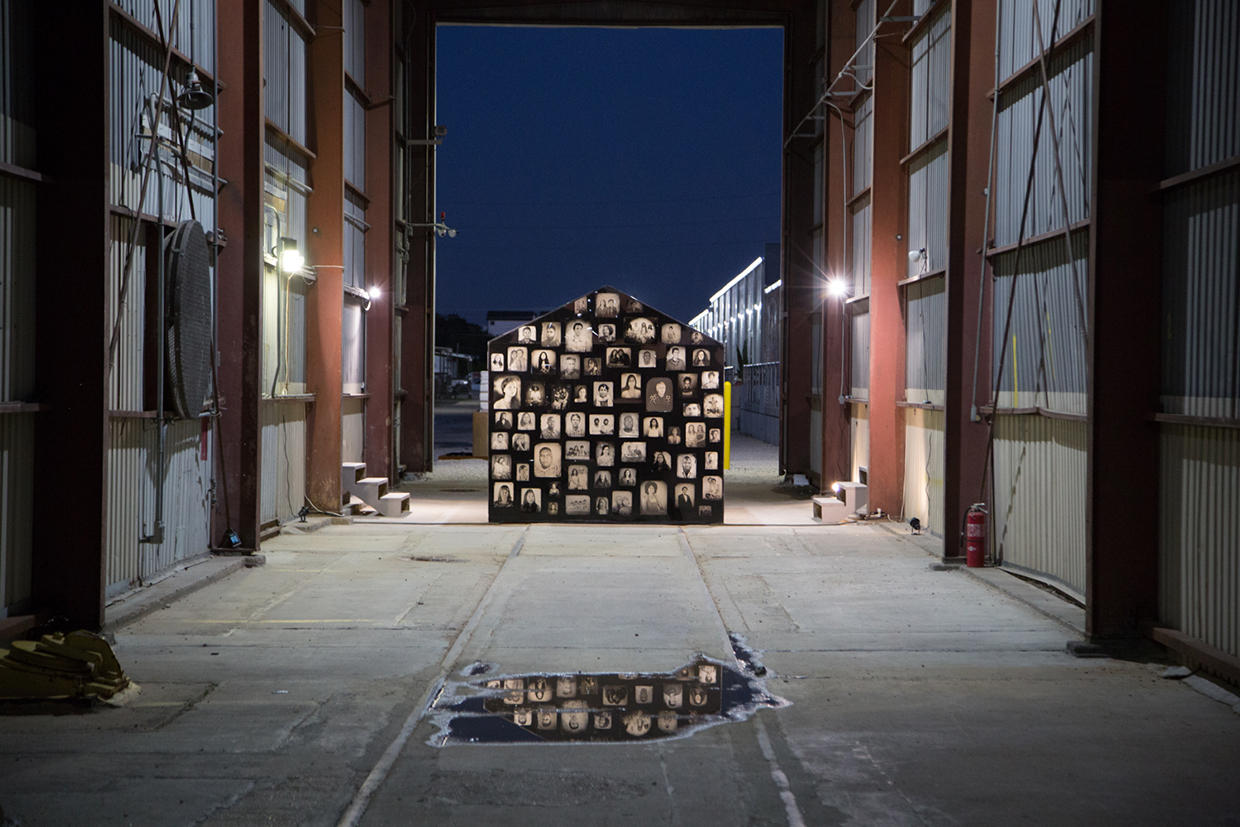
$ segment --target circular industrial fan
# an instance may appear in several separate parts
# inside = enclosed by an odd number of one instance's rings
[[[195,418],[201,412],[210,389],[211,373],[212,311],[209,252],[204,230],[197,221],[183,221],[166,241],[165,289],[165,356],[168,402],[178,418]]]

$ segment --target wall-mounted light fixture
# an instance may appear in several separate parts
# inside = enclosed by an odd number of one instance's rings
[[[205,109],[215,101],[212,94],[205,90],[195,69],[191,68],[183,91],[177,96],[176,101],[181,108],[193,111]]]
[[[281,272],[290,275],[300,272],[305,264],[305,257],[298,248],[296,240],[288,237],[280,237],[274,252],[278,261]]]
[[[836,298],[844,298],[848,292],[848,284],[844,279],[836,277],[828,280],[826,287],[829,296]]]
[[[925,246],[915,250],[910,250],[908,257],[911,264],[918,264],[920,261],[919,273],[925,273],[929,271],[929,261],[927,251]]]

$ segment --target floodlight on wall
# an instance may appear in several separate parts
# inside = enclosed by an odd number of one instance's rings
[[[919,273],[927,273],[929,269],[929,261],[926,248],[923,247],[915,250],[910,250],[908,257],[911,264],[920,264]]]
[[[204,88],[195,69],[191,68],[186,81],[185,87],[176,99],[177,104],[182,108],[193,111],[205,109],[214,102],[214,96]]]
[[[842,298],[846,296],[848,291],[848,285],[846,281],[840,278],[832,278],[827,281],[827,291],[830,296],[837,298]]]
[[[298,273],[304,268],[305,262],[304,256],[298,248],[296,240],[288,237],[280,237],[275,251],[281,272],[290,275]]]

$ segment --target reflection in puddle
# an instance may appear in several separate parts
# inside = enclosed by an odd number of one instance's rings
[[[682,736],[717,723],[746,720],[758,707],[783,707],[788,702],[767,692],[758,678],[716,661],[701,657],[671,674],[578,674],[506,676],[448,686],[432,704],[430,712],[438,718],[440,730],[428,743],[435,746],[470,743],[561,742],[623,742]],[[467,674],[479,674],[476,664]]]

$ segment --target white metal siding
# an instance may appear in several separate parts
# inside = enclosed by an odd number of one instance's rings
[[[364,461],[365,427],[365,398],[345,398],[342,402],[342,462],[359,462]]]
[[[361,101],[352,92],[346,92],[344,104],[343,147],[344,178],[360,191],[365,191],[366,180],[365,172],[366,124],[366,111]]]
[[[211,468],[210,438],[205,460],[200,455],[201,420],[176,420],[167,425],[165,467],[158,468],[158,425],[152,419],[118,418],[109,423],[110,439],[107,461],[108,477],[106,580],[110,596],[142,584],[181,561],[209,551]],[[141,543],[140,539],[153,533],[156,519],[156,487],[162,483],[164,495],[164,539],[162,543]]]
[[[867,194],[853,205],[851,216],[851,240],[849,248],[852,270],[852,295],[857,296],[869,295],[871,282],[871,239],[872,221],[871,196]]]
[[[911,44],[912,57],[910,103],[910,126],[909,147],[910,151],[919,147],[932,137],[947,127],[950,115],[950,58],[951,44],[950,15],[945,7]]]
[[[352,295],[346,295],[343,303],[342,320],[342,392],[359,394],[365,391],[365,313],[362,302]]]
[[[850,364],[850,395],[860,399],[869,399],[870,344],[870,322],[868,310],[850,314],[850,335],[849,350],[851,355]]]
[[[213,38],[216,0],[180,0],[176,24],[173,30],[172,45],[208,72],[214,72]],[[160,33],[155,13],[155,0],[112,0],[113,4],[119,7],[152,32]],[[160,9],[165,26],[171,22],[173,4],[167,0],[160,0]]]
[[[946,536],[943,525],[944,477],[945,442],[944,437],[944,412],[907,407],[904,411],[905,439],[903,505],[903,519],[918,517],[925,529],[938,536]]]
[[[855,28],[855,43],[860,48],[873,31],[876,20],[876,0],[862,0],[856,5]],[[856,75],[859,83],[868,84],[872,81],[875,50],[873,41],[871,38],[856,58],[857,68]]]
[[[365,88],[365,52],[366,48],[365,37],[365,3],[361,0],[344,0],[344,27],[346,72],[360,87]]]
[[[264,10],[264,114],[278,127],[300,144],[305,145],[307,141],[306,116],[306,46],[300,31],[289,23],[284,11],[268,0]]]
[[[860,468],[868,468],[869,462],[869,405],[862,403],[853,403],[850,407],[850,436],[851,456],[850,481],[860,481]]]
[[[905,288],[907,334],[906,339],[906,401],[922,403],[945,404],[946,363],[945,359],[946,307],[945,281],[941,278],[931,278],[912,283]]]
[[[139,411],[144,409],[144,373],[146,296],[146,255],[145,232],[139,232],[132,259],[124,303],[120,300],[126,257],[134,221],[120,216],[112,216],[109,221],[111,237],[108,278],[108,304],[112,318],[118,325],[118,342],[109,375],[108,402],[110,411]]]
[[[300,510],[305,500],[306,448],[307,444],[306,403],[302,401],[276,401],[264,400],[261,406],[261,470],[260,519],[263,524],[291,518]],[[339,503],[315,503],[320,509],[338,511]]]
[[[35,104],[32,79],[27,69],[32,63],[31,49],[33,28],[30,16],[31,4],[22,0],[0,0],[0,162],[31,168],[36,167]]]
[[[1039,51],[1038,35],[1034,25],[1033,1],[1027,0],[1001,0],[999,8],[999,57],[1001,78],[1006,79],[1037,56]],[[1094,13],[1094,0],[1036,0],[1042,31],[1042,41],[1049,50],[1051,43],[1051,28],[1054,23],[1055,39],[1060,39]],[[1059,16],[1057,22],[1054,17],[1057,2],[1059,6]]]
[[[35,230],[36,184],[7,177],[0,177],[0,401],[31,401],[34,389],[35,301]]]
[[[1240,430],[1164,424],[1161,430],[1160,496],[1161,604],[1162,622],[1238,658],[1240,652],[1240,571]]]
[[[873,163],[872,147],[873,127],[873,95],[868,95],[854,112],[852,183],[850,196],[856,195],[871,186]]]
[[[994,451],[994,501],[991,511],[991,547],[1005,565],[1048,577],[1080,600],[1086,589],[1086,423],[1031,415],[996,417]]]

